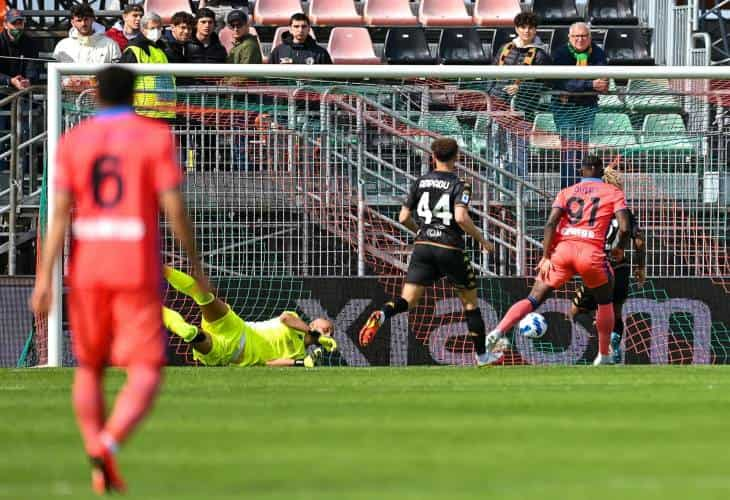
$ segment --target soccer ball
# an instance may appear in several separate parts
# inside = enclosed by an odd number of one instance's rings
[[[519,326],[519,332],[522,336],[533,339],[541,338],[546,333],[548,325],[545,319],[541,314],[533,312],[529,314],[520,321]]]

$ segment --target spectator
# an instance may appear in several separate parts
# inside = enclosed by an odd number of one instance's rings
[[[309,35],[311,24],[307,16],[302,13],[298,13],[291,16],[290,20],[289,31],[282,36],[282,43],[273,49],[269,58],[269,63],[274,64],[332,64],[332,60],[327,50],[319,46],[313,38]]]
[[[95,64],[117,62],[121,56],[121,52],[116,42],[102,33],[94,33],[93,26],[95,16],[94,12],[88,4],[74,4],[70,9],[72,29],[68,37],[58,42],[53,53],[55,59],[60,62],[91,63]]]
[[[175,118],[174,110],[176,102],[174,78],[168,75],[140,75],[136,77],[134,103],[137,114],[157,118]],[[149,12],[141,18],[141,33],[130,41],[119,62],[126,63],[153,64],[167,64],[168,60],[164,50],[164,44],[161,40],[162,28],[162,21],[160,16],[153,12]]]
[[[38,50],[33,40],[24,33],[25,25],[25,18],[21,11],[12,8],[6,15],[4,23],[4,28],[0,34],[0,85],[9,87],[13,90],[20,90],[29,87],[34,79],[38,79],[38,69],[35,61],[38,57]]]
[[[234,36],[234,45],[227,57],[227,63],[240,64],[261,64],[262,60],[261,49],[257,38],[253,35],[249,33],[248,17],[242,10],[232,10],[227,17],[227,24],[233,32]]]
[[[190,41],[192,31],[195,18],[188,12],[181,11],[174,14],[171,19],[171,27],[163,32],[164,50],[169,63],[182,63],[186,62],[186,55],[185,48],[188,41]]]
[[[191,39],[185,46],[187,63],[225,63],[227,55],[227,53],[214,30],[215,20],[215,15],[213,11],[207,8],[203,8],[198,10],[195,20],[195,31]]]
[[[561,157],[561,187],[565,188],[578,181],[578,170],[584,150],[587,146],[589,133],[598,109],[598,94],[608,91],[608,81],[604,79],[587,80],[579,79],[557,80],[554,84],[556,89],[566,93],[553,97],[551,104],[556,125],[563,141]],[[572,24],[569,31],[569,41],[567,45],[558,49],[553,56],[554,64],[575,66],[606,65],[606,59],[603,50],[592,42],[590,30],[586,23],[580,22]]]
[[[140,33],[140,20],[144,14],[144,8],[139,4],[128,4],[123,11],[122,20],[117,22],[113,27],[106,31],[106,35],[117,43],[123,53],[129,42]]]

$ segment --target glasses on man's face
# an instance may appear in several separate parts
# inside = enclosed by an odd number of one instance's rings
[[[585,39],[590,37],[590,35],[588,34],[574,34],[572,35],[568,35],[572,38]]]
[[[244,27],[244,25],[240,23],[233,23],[228,25],[231,27],[229,28],[234,29],[239,29]]]

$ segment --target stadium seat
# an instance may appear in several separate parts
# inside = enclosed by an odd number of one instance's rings
[[[638,19],[633,12],[633,0],[588,0],[586,9],[588,21],[594,26],[599,25],[638,25]]]
[[[483,65],[489,65],[491,60],[485,53],[478,33],[475,28],[445,28],[442,32],[439,42],[438,51],[439,64]]]
[[[575,0],[533,0],[532,11],[537,14],[540,18],[542,25],[569,25],[575,22],[584,20],[578,14]]]
[[[468,14],[463,0],[421,0],[419,7],[419,21],[424,26],[470,26],[472,23],[472,18]]]
[[[254,21],[256,24],[269,25],[288,25],[291,15],[295,13],[302,12],[302,7],[299,0],[257,0],[254,9]]]
[[[145,12],[155,12],[161,17],[163,25],[170,25],[172,16],[177,12],[191,12],[190,4],[188,0],[145,0],[143,8]]]
[[[456,140],[460,148],[466,148],[467,146],[464,137],[464,131],[455,114],[451,112],[430,112],[428,113],[423,113],[418,123],[419,128],[438,134],[439,136],[448,137]],[[430,146],[431,141],[431,137],[425,139]]]
[[[375,54],[369,33],[366,28],[337,27],[331,30],[329,41],[328,50],[334,64],[380,64],[380,60]]]
[[[489,152],[488,143],[488,136],[490,127],[491,119],[488,112],[479,113],[476,119],[473,132],[471,138],[471,148],[473,153],[485,158]]]
[[[594,150],[630,150],[637,145],[632,125],[629,116],[623,113],[597,113],[590,134],[590,148]]]
[[[622,96],[617,94],[617,87],[614,79],[609,79],[609,94],[601,94],[597,97],[599,98],[598,104],[600,112],[622,112],[626,110],[626,105],[622,99]]]
[[[418,20],[411,9],[409,0],[366,0],[363,9],[363,19],[365,23],[370,26],[410,26],[418,24]]]
[[[473,15],[473,21],[475,25],[486,26],[512,26],[514,18],[521,10],[519,0],[475,0]]]
[[[608,65],[654,65],[654,60],[650,55],[650,45],[651,31],[646,29],[616,28],[608,30],[604,49]]]
[[[321,26],[334,25],[362,25],[362,16],[359,15],[352,0],[310,0],[309,7],[309,17],[312,24]]]
[[[670,95],[674,91],[670,88],[668,79],[654,79],[650,80],[629,80],[627,90],[626,104],[631,111],[639,113],[677,113],[682,111],[682,105],[679,95]]]
[[[505,44],[515,39],[517,35],[516,34],[514,28],[497,28],[494,33],[494,37],[492,40],[492,52],[491,56],[493,60],[498,58],[500,48]]]
[[[384,59],[387,64],[435,64],[435,58],[431,55],[423,28],[390,28],[386,35],[384,50]]]
[[[542,150],[560,150],[561,146],[561,139],[558,133],[553,114],[551,113],[537,113],[534,118],[532,130],[530,137],[530,150],[533,152],[538,152]]]
[[[701,141],[698,137],[693,138],[688,135],[683,119],[679,114],[649,114],[645,116],[640,137],[641,151],[655,153],[667,153],[689,155],[697,152]]]

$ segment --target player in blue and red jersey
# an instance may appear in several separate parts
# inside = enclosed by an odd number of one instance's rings
[[[73,384],[73,402],[84,443],[92,464],[92,487],[98,493],[124,490],[125,486],[115,464],[114,454],[151,407],[158,391],[165,358],[165,339],[161,317],[161,279],[159,211],[162,207],[190,258],[197,281],[204,290],[210,287],[201,272],[192,231],[180,190],[182,171],[175,159],[174,140],[166,123],[136,115],[132,109],[135,75],[128,70],[112,67],[100,71],[97,76],[100,112],[69,131],[61,139],[56,157],[57,174],[53,184],[56,194],[55,210],[50,225],[30,305],[38,315],[47,313],[51,302],[51,279],[53,264],[61,250],[73,208],[68,305],[74,354],[78,363]],[[106,418],[102,384],[107,365],[126,367],[127,379],[110,414]]]

